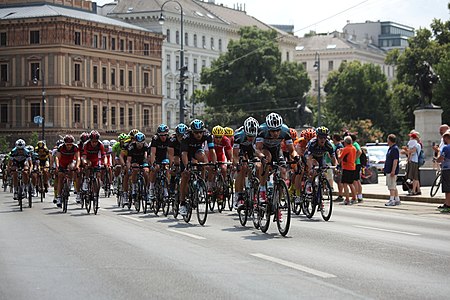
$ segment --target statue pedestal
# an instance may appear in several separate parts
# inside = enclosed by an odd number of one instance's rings
[[[430,109],[426,108],[424,109],[419,109],[414,111],[415,117],[415,128],[420,134],[420,138],[422,142],[424,150],[426,161],[424,167],[433,167],[432,159],[433,155],[432,145],[433,143],[438,144],[440,143],[441,137],[439,133],[439,128],[442,123],[442,116],[443,110],[439,108]]]

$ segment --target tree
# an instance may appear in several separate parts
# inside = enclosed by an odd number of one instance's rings
[[[272,110],[277,111],[285,118],[285,122],[293,126],[296,122],[294,110],[297,104],[310,87],[310,81],[302,65],[291,62],[281,62],[281,55],[277,42],[277,33],[273,31],[265,31],[252,27],[245,27],[240,29],[240,40],[232,41],[228,44],[228,51],[213,62],[210,68],[204,68],[201,75],[202,84],[210,84],[210,88],[199,94],[196,98],[207,105],[207,113],[206,117],[211,123],[230,124],[240,124],[248,115],[252,115],[261,121]]]
[[[27,145],[31,145],[36,146],[36,145],[39,140],[39,135],[38,133],[34,131],[31,135],[28,141]]]
[[[372,64],[362,64],[358,61],[353,61],[348,63],[342,63],[338,70],[330,73],[324,87],[326,93],[325,112],[325,117],[328,125],[332,130],[339,131],[345,126],[353,121],[362,120],[370,120],[373,125],[384,132],[388,131],[391,124],[389,112],[390,102],[390,97],[387,80],[380,67]]]
[[[11,148],[10,149],[9,144],[5,136],[0,136],[0,153],[7,153]]]

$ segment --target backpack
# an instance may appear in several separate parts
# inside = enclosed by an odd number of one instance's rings
[[[365,151],[361,150],[361,153],[360,158],[359,156],[361,166],[367,166],[367,154],[366,156]]]
[[[418,161],[419,167],[423,166],[425,162],[425,155],[423,150],[422,148],[418,154]]]

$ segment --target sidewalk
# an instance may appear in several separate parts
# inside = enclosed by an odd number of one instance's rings
[[[445,194],[441,192],[441,187],[435,196],[431,198],[430,194],[431,186],[427,187],[421,187],[421,195],[412,196],[408,196],[407,192],[403,191],[402,187],[401,185],[397,185],[399,196],[401,201],[409,201],[429,203],[444,204]],[[389,200],[389,192],[386,185],[386,178],[383,174],[378,177],[378,184],[363,184],[362,187],[363,194],[363,198],[372,199],[380,199]],[[337,189],[337,185],[334,183],[334,194],[336,194]]]

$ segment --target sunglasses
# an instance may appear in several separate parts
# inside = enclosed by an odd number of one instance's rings
[[[157,134],[160,136],[168,136],[168,134]]]
[[[202,135],[203,133],[203,131],[194,131],[193,133],[196,135]]]
[[[325,136],[318,136],[318,139],[323,140],[328,138]]]

